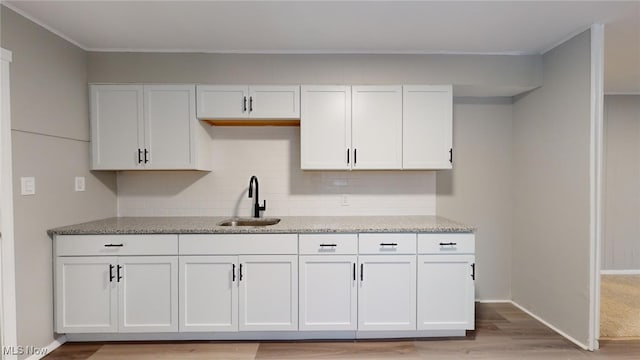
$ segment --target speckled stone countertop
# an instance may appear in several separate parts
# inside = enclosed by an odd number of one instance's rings
[[[385,232],[447,232],[451,233],[464,232],[473,232],[475,228],[438,216],[307,216],[303,217],[295,216],[283,216],[278,224],[268,226],[252,227],[242,226],[238,227],[222,226],[217,225],[230,217],[117,217],[56,228],[47,231],[51,235],[122,234],[153,234],[214,233],[325,233],[329,232],[344,233]]]

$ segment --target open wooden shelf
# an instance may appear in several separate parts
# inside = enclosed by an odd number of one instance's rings
[[[274,119],[257,120],[235,119],[201,119],[201,121],[205,122],[212,126],[291,126],[300,127],[300,119],[288,119],[284,120]]]

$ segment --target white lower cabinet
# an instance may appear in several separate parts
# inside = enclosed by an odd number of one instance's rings
[[[87,235],[57,236],[55,240],[55,331],[62,334],[89,333],[95,334],[185,332],[249,332],[250,337],[261,332],[280,331],[282,336],[298,338],[306,336],[332,337],[332,331],[352,331],[358,337],[395,332],[418,331],[416,336],[430,336],[428,331],[449,331],[453,335],[464,335],[464,330],[474,329],[475,238],[472,233],[445,233],[280,234],[108,235]],[[291,333],[299,330],[307,333],[299,336]],[[223,336],[241,339],[243,334]]]
[[[207,331],[238,331],[238,298],[237,275],[238,260],[237,256],[180,256],[180,332]]]
[[[120,280],[118,292],[119,296],[119,332],[178,332],[178,256],[140,256],[138,257],[120,257],[118,263]]]
[[[178,332],[178,256],[105,257],[101,256],[88,256],[86,257],[58,257],[56,265],[56,333],[118,332]]]
[[[371,255],[369,256],[359,256],[359,271],[358,308],[358,330],[416,330],[416,255]]]
[[[418,330],[473,330],[475,325],[475,241],[474,234],[470,233],[454,234],[456,233],[440,234],[432,233],[428,234],[418,234],[418,323]]]
[[[228,332],[247,331],[294,331],[298,329],[298,275],[297,234],[192,234],[180,236],[179,252],[180,256],[180,331],[224,331]]]
[[[357,330],[357,255],[308,255],[300,257],[300,287],[299,291],[300,309],[300,330]]]
[[[418,330],[474,330],[474,305],[475,299],[474,282],[475,272],[474,255],[418,255]]]
[[[118,331],[118,288],[111,275],[116,271],[113,264],[117,264],[117,257],[105,257],[60,257],[56,259],[56,269],[55,290],[56,302],[55,306],[56,318],[56,333],[101,333]]]
[[[80,235],[56,236],[54,241],[55,267],[54,271],[55,305],[55,331],[59,333],[178,332],[178,235],[162,235]]]
[[[298,278],[297,274],[298,262],[298,255],[247,255],[239,257],[239,331],[246,331],[298,330]]]
[[[298,285],[297,272],[297,256],[287,255],[248,255],[246,256],[181,256],[180,263],[181,275],[180,298],[180,331],[250,331],[297,330],[297,289]]]

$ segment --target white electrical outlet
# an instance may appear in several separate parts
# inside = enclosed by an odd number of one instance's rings
[[[36,190],[35,177],[22,177],[20,178],[21,182],[21,195],[35,195]]]
[[[75,177],[74,186],[75,184],[75,191],[85,191],[85,177]]]
[[[349,184],[349,183],[347,179],[334,179],[333,182],[333,186],[340,187],[348,186]]]
[[[348,195],[344,194],[341,197],[341,206],[349,206],[349,200]]]

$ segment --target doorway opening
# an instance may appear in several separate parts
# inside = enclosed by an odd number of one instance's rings
[[[600,339],[605,340],[640,340],[640,94],[606,95],[604,102],[604,192],[603,211],[604,227],[601,257],[600,326]]]

